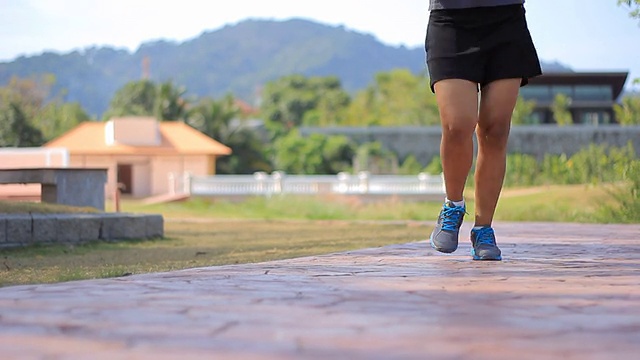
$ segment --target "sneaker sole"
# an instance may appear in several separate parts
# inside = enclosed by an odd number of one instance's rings
[[[433,242],[433,238],[434,237],[430,236],[430,244],[432,248],[439,252],[449,254],[455,252],[457,249],[450,250],[437,247],[435,243]]]
[[[502,256],[500,255],[496,257],[483,257],[485,258],[476,255],[475,251],[476,250],[472,248],[471,250],[471,254],[473,258],[473,260],[478,261],[502,261]]]

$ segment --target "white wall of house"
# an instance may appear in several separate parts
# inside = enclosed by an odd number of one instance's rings
[[[108,169],[106,194],[108,198],[112,198],[116,191],[117,177],[117,164],[127,164],[132,165],[132,192],[131,196],[139,198],[167,194],[171,192],[169,179],[171,173],[181,178],[184,173],[201,176],[209,174],[209,156],[204,155],[184,156],[161,156],[157,155],[151,156],[132,156],[124,155],[120,156],[100,155],[83,155],[79,156],[71,156],[71,166],[106,168]]]

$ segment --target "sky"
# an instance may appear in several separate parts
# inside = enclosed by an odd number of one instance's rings
[[[0,62],[10,61],[21,55],[31,56],[47,51],[65,53],[93,46],[108,46],[135,51],[141,43],[162,39],[179,42],[193,38],[207,31],[214,31],[247,19],[264,19],[281,20],[293,18],[302,18],[334,26],[343,26],[350,30],[372,35],[385,44],[394,46],[423,47],[428,15],[428,0],[332,0],[314,1],[288,0],[232,0],[228,1],[196,0],[0,0]],[[631,19],[625,9],[616,5],[617,0],[527,0],[525,5],[529,27],[540,57],[543,61],[558,61],[578,71],[630,71],[630,78],[640,78],[640,21]]]

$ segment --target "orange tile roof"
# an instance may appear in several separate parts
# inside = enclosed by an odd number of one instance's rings
[[[105,123],[88,121],[82,123],[73,129],[44,145],[44,147],[66,147],[71,155],[123,155],[127,154],[146,155],[231,155],[231,149],[197,130],[181,122],[173,121],[159,122],[161,141],[159,146],[135,146],[123,144],[107,145],[105,137]]]

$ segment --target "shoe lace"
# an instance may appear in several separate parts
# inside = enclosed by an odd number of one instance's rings
[[[475,231],[475,244],[478,245],[489,245],[494,246],[495,244],[495,237],[493,229],[489,227],[486,227]]]
[[[457,231],[462,221],[462,219],[466,212],[463,207],[449,207],[445,206],[443,209],[443,214],[442,229],[449,231]]]

